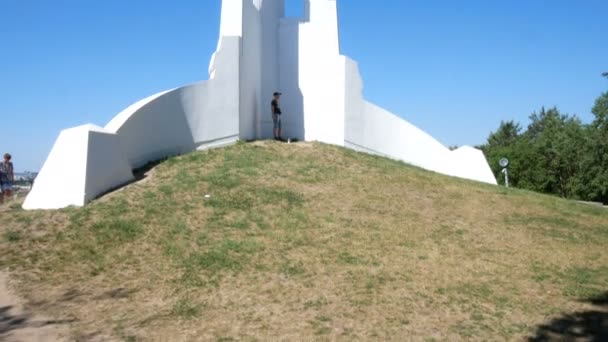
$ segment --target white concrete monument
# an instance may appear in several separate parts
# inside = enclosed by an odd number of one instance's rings
[[[395,115],[365,100],[362,95],[363,85],[356,62],[340,54],[336,0],[304,0],[304,18],[285,18],[284,13],[284,0],[222,0],[220,35],[216,52],[212,56],[209,69],[209,80],[158,93],[133,104],[113,118],[104,128],[88,125],[67,129],[61,132],[23,205],[24,209],[55,209],[72,205],[81,206],[103,193],[121,186],[133,179],[132,170],[164,157],[233,143],[239,139],[248,140],[273,137],[270,103],[274,91],[282,91],[283,135],[307,141],[318,141],[347,147],[404,161],[426,169],[453,176],[496,184],[495,178],[482,152],[467,146],[451,151],[429,135]]]

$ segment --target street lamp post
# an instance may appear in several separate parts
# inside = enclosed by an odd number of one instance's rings
[[[508,169],[509,161],[507,158],[502,158],[501,160],[500,158],[499,164],[503,169],[502,168],[502,173],[504,173],[505,177],[505,184],[506,188],[509,188]]]

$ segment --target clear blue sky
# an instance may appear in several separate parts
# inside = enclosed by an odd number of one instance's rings
[[[526,124],[528,115],[542,106],[556,106],[564,112],[578,115],[585,123],[591,120],[590,110],[596,97],[608,88],[608,81],[599,75],[608,70],[608,0],[523,0],[501,1],[473,0],[384,0],[378,1],[338,0],[342,52],[359,62],[368,99],[403,117],[428,132],[446,145],[481,144],[502,120],[514,119]],[[61,129],[86,123],[104,125],[118,112],[140,98],[162,90],[208,78],[207,70],[209,59],[217,44],[221,0],[188,0],[166,1],[140,0],[0,0],[0,152],[11,151],[17,170],[39,170]],[[301,13],[302,0],[287,0],[288,14]]]

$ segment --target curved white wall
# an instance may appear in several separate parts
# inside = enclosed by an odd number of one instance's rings
[[[330,0],[307,0],[307,9],[310,22],[300,24],[299,36],[300,42],[300,88],[304,95],[304,115],[306,140],[317,140],[340,145],[401,160],[426,169],[449,175],[495,184],[496,180],[482,152],[471,147],[464,147],[452,152],[427,133],[399,117],[365,100],[362,93],[363,85],[358,68],[355,62],[339,54],[336,1]]]
[[[239,71],[240,39],[236,37],[226,37],[221,40],[220,49],[216,52],[213,66],[216,76],[212,79],[153,95],[120,113],[105,127],[109,131],[116,133],[120,139],[122,147],[132,167],[136,168],[144,165],[148,162],[172,155],[187,153],[197,148],[236,141],[239,134]]]
[[[345,124],[345,146],[362,151],[398,159],[429,170],[453,176],[475,180],[492,184],[496,184],[495,178],[482,152],[474,148],[467,146],[451,151],[427,133],[415,126],[391,113],[363,99],[362,90],[362,83],[358,68],[355,62],[347,58],[345,62],[345,87],[346,91],[345,102],[346,111]]]
[[[144,165],[149,161],[159,159],[165,156],[183,153],[193,150],[194,142],[190,128],[188,124],[181,99],[182,88],[166,93],[150,101],[137,110],[131,113],[119,126],[115,125],[115,121],[109,123],[105,128],[118,135],[123,150],[130,164],[134,169]]]
[[[190,152],[194,150],[232,143],[239,138],[240,91],[239,80],[241,41],[240,37],[223,37],[210,67],[214,73],[213,79],[166,91],[150,96],[133,104],[117,115],[103,128],[91,125],[85,125],[62,131],[48,157],[23,205],[24,209],[54,209],[73,205],[80,206],[109,190],[120,186],[133,179],[132,170],[151,162],[168,156]]]

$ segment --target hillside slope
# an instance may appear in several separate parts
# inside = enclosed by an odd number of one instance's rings
[[[438,175],[394,161],[324,144],[256,142],[172,158],[151,169],[142,180],[79,209],[25,212],[16,208],[0,212],[0,265],[11,270],[12,284],[34,309],[61,320],[74,320],[68,327],[72,338],[84,340],[173,341],[212,340],[405,340],[496,340],[559,335],[551,320],[597,310],[585,301],[600,298],[608,289],[608,211],[556,198]],[[603,333],[592,327],[582,331],[592,336]]]

